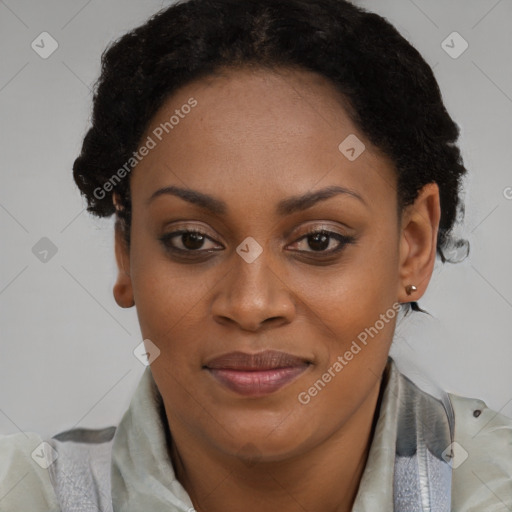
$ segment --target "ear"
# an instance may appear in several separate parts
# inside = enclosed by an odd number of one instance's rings
[[[129,250],[124,239],[123,230],[120,221],[116,221],[115,226],[115,254],[118,270],[118,275],[113,288],[113,294],[117,304],[123,308],[128,308],[134,306],[134,300],[132,284],[130,274],[130,267]]]
[[[400,251],[399,288],[397,292],[398,302],[404,302],[417,301],[424,293],[430,280],[434,267],[436,257],[438,229],[441,215],[439,189],[437,183],[429,183],[421,189],[414,203],[403,210],[399,250]],[[408,295],[405,289],[409,285],[415,285],[417,290]]]

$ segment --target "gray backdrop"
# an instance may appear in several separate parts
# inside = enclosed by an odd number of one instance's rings
[[[98,220],[85,213],[85,204],[72,181],[71,168],[89,123],[92,85],[98,75],[100,55],[107,43],[170,2],[123,0],[41,0],[0,0],[0,142],[1,146],[0,229],[0,432],[35,431],[45,436],[77,426],[98,428],[118,422],[145,367],[131,353],[141,340],[135,310],[121,310],[113,300],[112,291],[115,275],[112,220]],[[471,256],[459,265],[438,264],[426,295],[419,303],[434,316],[415,314],[400,321],[392,351],[400,368],[419,382],[425,376],[448,391],[485,400],[489,406],[512,417],[512,272],[512,240],[510,222],[512,215],[512,30],[512,2],[508,0],[357,0],[359,4],[386,16],[433,66],[449,111],[462,128],[461,150],[471,173],[465,184],[466,218],[460,234],[471,242]]]

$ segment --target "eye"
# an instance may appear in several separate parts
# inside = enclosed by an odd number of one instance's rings
[[[186,253],[201,252],[209,252],[213,250],[219,250],[218,247],[212,239],[204,233],[198,230],[179,230],[163,235],[159,239],[167,250],[174,252]],[[208,241],[211,243],[210,247],[208,247]]]
[[[331,254],[336,253],[344,249],[347,245],[355,242],[355,237],[341,234],[336,232],[323,229],[318,229],[309,231],[292,245],[298,246],[299,252],[326,254]],[[301,244],[303,248],[300,248]]]
[[[159,239],[166,250],[177,255],[182,255],[188,257],[195,257],[208,254],[214,251],[222,250],[224,247],[218,244],[204,232],[194,229],[182,229],[163,235]],[[320,229],[316,228],[311,230],[300,238],[289,247],[303,253],[315,254],[316,253],[320,256],[338,253],[344,249],[347,245],[355,242],[355,237],[346,235],[326,229]]]

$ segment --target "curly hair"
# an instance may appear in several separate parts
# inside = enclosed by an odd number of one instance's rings
[[[343,0],[185,0],[159,11],[145,23],[116,40],[103,52],[101,73],[94,88],[92,125],[85,136],[80,154],[73,164],[74,180],[87,200],[89,212],[104,218],[116,213],[116,222],[122,225],[126,244],[130,245],[131,205],[129,179],[120,180],[114,187],[109,180],[132,156],[153,116],[171,94],[188,83],[218,72],[222,68],[237,68],[252,66],[273,69],[281,67],[298,68],[318,73],[331,81],[344,98],[350,118],[371,143],[393,160],[397,175],[398,211],[414,202],[421,188],[428,183],[437,182],[440,192],[441,214],[437,243],[437,253],[443,262],[452,261],[445,253],[466,244],[464,240],[454,240],[452,232],[459,213],[464,212],[460,197],[462,177],[466,172],[457,143],[459,129],[448,113],[432,70],[419,53],[386,19]],[[423,311],[416,302],[409,302],[412,310]],[[113,205],[114,192],[119,208]]]

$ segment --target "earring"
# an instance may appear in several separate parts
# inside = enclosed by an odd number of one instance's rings
[[[124,210],[124,208],[121,204],[119,195],[117,194],[119,193],[114,192],[112,196],[112,200],[116,211],[119,212]]]
[[[417,287],[413,285],[407,285],[405,288],[407,295],[411,295],[413,292],[417,291]]]

